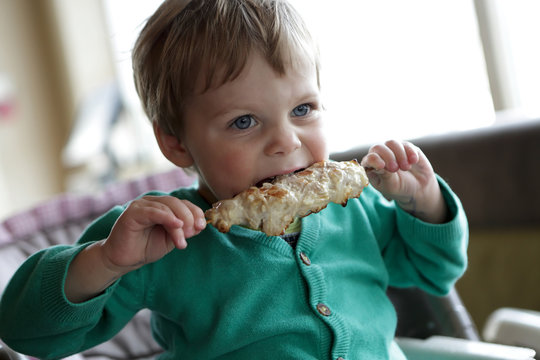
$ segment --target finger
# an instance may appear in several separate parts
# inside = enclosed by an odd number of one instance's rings
[[[172,228],[180,228],[184,225],[181,219],[175,216],[169,207],[164,204],[152,200],[147,198],[141,198],[131,203],[125,211],[127,217],[128,212],[133,228],[132,230],[138,231],[157,224]]]
[[[379,171],[384,169],[386,165],[386,163],[382,159],[379,154],[378,154],[374,152],[371,152],[366,155],[362,158],[361,164],[364,168],[373,170],[375,171]]]
[[[418,147],[413,144],[409,142],[404,142],[403,144],[408,160],[409,164],[413,165],[419,162],[420,156],[419,154],[420,150]]]
[[[176,229],[165,229],[167,233],[168,238],[173,245],[178,249],[185,249],[188,245],[182,228],[178,228]]]
[[[160,199],[154,198],[150,198],[144,197],[147,212],[146,214],[149,221],[154,225],[151,231],[154,232],[160,229],[165,232],[163,235],[171,245],[169,251],[174,247],[179,249],[183,249],[187,247],[186,237],[184,230],[185,224],[184,220],[180,219],[169,206]]]
[[[135,208],[133,212],[133,220],[139,223],[142,228],[148,228],[151,234],[154,233],[160,229],[165,232],[163,235],[175,247],[182,249],[187,246],[183,228],[184,222],[175,215],[170,208],[158,202],[146,200],[136,205],[142,206],[139,208]]]
[[[130,217],[136,225],[131,229],[135,231],[139,231],[150,227],[152,232],[159,228],[164,229],[166,238],[176,247],[183,250],[187,245],[186,240],[185,221],[179,218],[168,204],[169,201],[165,200],[160,197],[150,197],[146,196],[133,202],[127,209],[130,213]]]
[[[192,203],[188,201],[185,201],[185,205],[189,208],[192,213],[194,221],[194,228],[197,232],[197,233],[201,231],[205,228],[207,224],[203,210],[199,207]]]
[[[406,171],[410,169],[410,165],[407,152],[406,151],[404,143],[399,141],[393,140],[388,140],[385,144],[393,153],[398,167],[402,170]]]
[[[147,257],[153,259],[162,257],[162,246],[166,246],[166,253],[170,252],[174,248],[183,249],[187,247],[187,243],[184,236],[183,232],[181,228],[173,229],[168,229],[160,225],[155,225],[150,231],[149,236],[149,240],[152,242],[147,247],[146,251],[151,253],[147,253]],[[160,239],[165,239],[164,244]]]
[[[384,144],[377,144],[371,147],[370,152],[378,155],[384,163],[384,167],[387,171],[394,172],[400,169],[396,159],[394,152],[390,149],[386,143]]]
[[[186,238],[189,238],[199,233],[206,225],[203,211],[198,207],[192,203],[186,200],[182,200],[171,196],[161,196],[153,199],[153,200],[161,203],[168,207],[174,214],[178,218],[182,220],[183,224],[182,229]]]
[[[186,204],[185,202],[177,198],[171,197],[163,197],[157,200],[166,204],[176,217],[182,220],[183,224],[182,228],[184,236],[187,238],[191,237],[195,232],[194,227],[195,221],[194,216],[190,208]]]

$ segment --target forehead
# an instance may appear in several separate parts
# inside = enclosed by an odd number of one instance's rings
[[[226,63],[219,64],[214,67],[206,65],[201,66],[199,73],[193,80],[194,85],[192,95],[201,95],[208,91],[214,90],[227,84],[258,75],[252,71],[254,67],[265,67],[271,69],[275,76],[282,77],[293,75],[295,76],[300,75],[308,77],[315,76],[318,88],[320,87],[319,80],[319,69],[317,59],[304,51],[289,51],[287,56],[283,56],[278,65],[274,64],[271,59],[265,56],[259,51],[253,49],[249,55],[240,62],[232,66]]]
[[[261,56],[256,53],[249,58],[240,74],[234,79],[194,94],[187,99],[185,109],[187,117],[194,111],[210,118],[228,113],[230,111],[249,111],[256,112],[264,108],[275,107],[276,111],[296,105],[300,101],[305,101],[309,98],[319,95],[319,91],[315,66],[309,61],[299,64],[288,66],[282,75],[278,72]]]

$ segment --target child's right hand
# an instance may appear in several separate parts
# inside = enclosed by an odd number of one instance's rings
[[[103,244],[102,249],[105,263],[109,270],[123,274],[160,259],[167,254],[174,248],[183,249],[187,247],[186,239],[198,234],[205,228],[206,222],[203,211],[191,202],[170,196],[146,196],[131,202],[114,225],[109,236]]]
[[[206,225],[203,210],[188,201],[169,196],[145,196],[132,202],[117,220],[107,239],[96,242],[86,247],[74,258],[69,267],[64,286],[65,295],[71,301],[76,303],[88,300],[99,294],[123,275],[144,265],[159,260],[174,248],[183,249],[187,246],[186,240],[202,231]]]

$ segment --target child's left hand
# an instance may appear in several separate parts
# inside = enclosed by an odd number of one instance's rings
[[[365,167],[371,184],[387,198],[395,201],[402,209],[427,222],[436,223],[443,223],[447,218],[447,208],[432,167],[430,163],[421,150],[410,142],[390,140],[382,144],[378,144],[371,147],[368,153],[361,161],[361,165]]]

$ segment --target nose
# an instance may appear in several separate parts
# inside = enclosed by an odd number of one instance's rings
[[[298,130],[293,126],[289,124],[279,124],[268,130],[268,141],[265,149],[265,153],[270,156],[279,155],[286,155],[293,152],[301,147],[302,143],[297,132]]]

